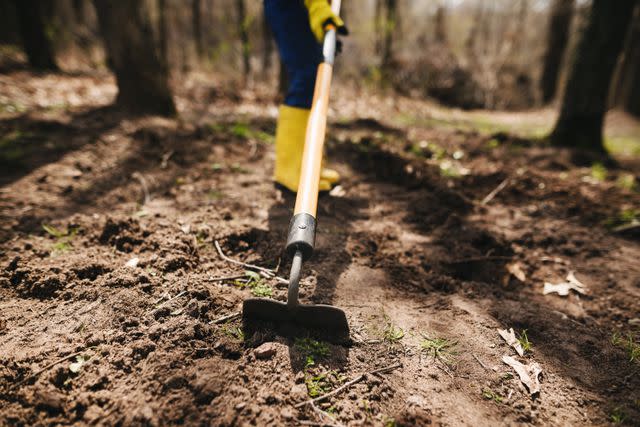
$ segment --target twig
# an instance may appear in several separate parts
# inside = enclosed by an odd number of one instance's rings
[[[154,310],[164,306],[170,302],[182,296],[188,292],[186,290],[179,293],[173,297],[162,303],[153,308],[155,309]]]
[[[475,359],[484,369],[489,371],[490,369],[473,353],[472,354],[472,355]]]
[[[162,155],[160,167],[161,169],[165,169],[167,167],[168,163],[168,161],[174,153],[173,149],[172,151],[171,149],[170,151]]]
[[[481,205],[486,205],[501,191],[506,187],[509,182],[509,178],[506,178],[493,190],[481,201]]]
[[[239,275],[220,277],[216,277],[205,279],[209,282],[220,282],[234,280],[242,279],[246,277],[246,275],[242,274],[243,275]]]
[[[146,205],[151,199],[147,184],[145,179],[142,174],[138,172],[133,172],[132,177],[139,181],[142,187],[144,194],[144,200],[143,205]]]
[[[224,323],[228,321],[232,320],[240,316],[242,314],[239,312],[234,312],[229,314],[213,320],[209,323],[212,324],[217,324]]]
[[[622,225],[616,227],[611,231],[618,233],[628,231],[636,228],[640,228],[640,221],[632,221],[631,223]]]
[[[49,364],[32,374],[15,384],[14,387],[17,387],[23,384],[27,381],[38,376],[42,373],[51,368],[63,362],[73,358],[82,354],[89,349],[85,349],[80,351],[79,351],[63,357]]]
[[[346,383],[334,390],[321,396],[299,403],[294,406],[296,408],[302,407],[309,404],[314,404],[318,402],[326,399],[339,393],[355,384],[360,382],[365,379],[368,374],[371,375],[386,373],[398,368],[402,367],[402,363],[397,363],[386,367],[364,373],[360,375],[354,379]]]
[[[478,262],[496,260],[510,260],[514,258],[511,256],[500,256],[497,255],[493,256],[486,256],[472,257],[451,261],[445,261],[446,264],[458,264],[472,262]]]
[[[223,253],[221,248],[217,240],[213,242],[220,257],[224,259],[225,261],[248,268],[267,273],[272,278],[275,274],[273,270],[255,265],[238,261],[228,257]]]
[[[322,425],[333,427],[342,427],[344,426],[340,423],[339,423],[334,419],[326,413],[320,409],[313,403],[310,405],[314,411],[315,412],[319,415],[321,420],[326,419],[330,420],[330,422],[321,423],[324,424]]]

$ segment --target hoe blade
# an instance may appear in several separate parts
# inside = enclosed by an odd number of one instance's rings
[[[345,313],[336,307],[322,304],[314,305],[301,305],[291,308],[285,303],[269,299],[253,298],[243,301],[243,318],[245,325],[257,326],[263,322],[277,324],[279,330],[294,334],[306,331],[319,335],[330,342],[339,343],[347,343],[349,339],[349,327]]]

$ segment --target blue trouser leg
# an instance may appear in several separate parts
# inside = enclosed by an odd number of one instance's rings
[[[309,23],[308,12],[302,0],[264,0],[265,14],[275,38],[281,59],[286,69],[289,79],[289,87],[284,103],[289,106],[310,109],[312,102],[317,69],[322,59],[322,48],[313,35]]]

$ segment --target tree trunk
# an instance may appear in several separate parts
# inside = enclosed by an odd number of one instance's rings
[[[393,36],[397,28],[397,0],[386,0],[386,18],[384,22],[383,33],[384,35],[382,47],[382,55],[381,68],[384,73],[388,73],[392,65],[394,56],[392,51],[393,47]]]
[[[241,44],[243,71],[244,80],[247,81],[251,73],[250,53],[250,49],[248,29],[248,23],[245,2],[244,0],[235,0],[236,7],[238,32]]]
[[[548,28],[546,52],[543,61],[543,70],[540,83],[540,87],[543,103],[548,103],[554,98],[556,93],[559,74],[568,42],[570,28],[573,15],[574,0],[554,0],[551,9],[551,14]]]
[[[201,20],[202,9],[201,0],[192,0],[192,17],[193,37],[194,37],[196,53],[199,59],[204,58],[204,50],[202,29]]]
[[[262,16],[262,25],[263,41],[264,45],[262,55],[262,71],[264,78],[269,77],[269,74],[272,67],[272,62],[274,47],[273,35],[272,33],[265,14],[263,11]]]
[[[145,6],[145,0],[131,0],[114,2],[109,0],[94,0],[107,53],[117,80],[118,92],[116,103],[119,107],[134,113],[147,114],[174,115],[176,111],[168,83],[168,70],[160,55],[159,47],[154,38],[148,11]]]
[[[593,0],[587,23],[576,48],[570,69],[558,120],[550,136],[551,142],[555,144],[575,147],[602,153],[606,152],[603,143],[602,130],[607,101],[607,96],[613,72],[627,32],[636,0]]]
[[[375,54],[381,56],[382,52],[383,28],[383,0],[375,0],[374,28],[375,46],[374,45]]]
[[[436,10],[434,28],[435,38],[435,42],[441,44],[447,44],[448,42],[447,38],[446,23],[446,13],[445,6],[441,3]]]
[[[48,21],[45,11],[51,10],[52,6],[51,0],[20,0],[15,2],[24,50],[27,56],[30,66],[39,70],[57,70],[52,41],[48,36],[46,32]]]
[[[158,29],[159,39],[159,45],[160,59],[168,69],[169,60],[168,59],[168,37],[167,14],[167,0],[158,0],[158,11],[159,15],[158,20],[159,31]]]
[[[625,46],[618,65],[610,93],[610,105],[624,108],[631,113],[636,115],[640,115],[640,25],[640,3],[635,9],[630,28],[625,42]]]

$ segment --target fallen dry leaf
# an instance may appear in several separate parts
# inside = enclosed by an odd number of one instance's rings
[[[508,329],[510,330],[504,330],[498,329],[498,332],[502,338],[506,341],[509,346],[513,347],[520,356],[524,356],[524,350],[519,342],[516,337],[513,328]]]
[[[522,269],[522,267],[521,263],[517,262],[513,262],[506,265],[507,271],[521,282],[525,282],[526,280],[526,275]]]
[[[503,356],[502,360],[506,364],[510,366],[515,370],[519,377],[521,382],[525,385],[529,392],[532,396],[540,392],[540,388],[539,375],[543,372],[540,366],[536,361],[528,365],[523,364],[512,357],[508,356]]]
[[[572,289],[577,292],[581,294],[586,294],[587,290],[586,286],[579,281],[578,281],[573,272],[571,272],[567,275],[566,282],[555,284],[545,282],[543,292],[544,296],[550,293],[556,293],[561,296],[567,296]]]

